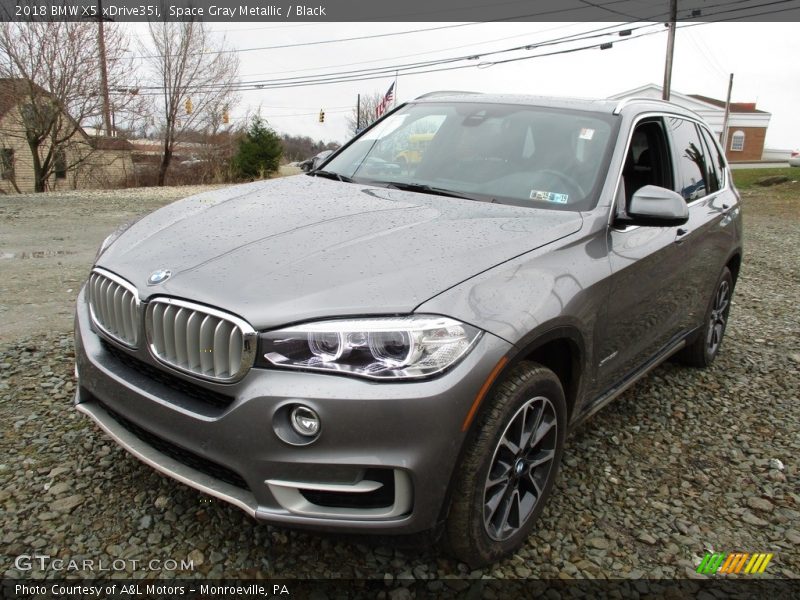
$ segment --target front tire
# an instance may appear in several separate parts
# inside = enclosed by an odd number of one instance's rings
[[[714,293],[706,313],[702,331],[693,342],[678,354],[678,359],[684,364],[695,367],[704,368],[710,366],[718,354],[727,325],[734,285],[733,276],[726,265],[723,270],[714,289]]]
[[[475,438],[461,462],[449,514],[445,526],[445,539],[451,553],[474,568],[494,562],[518,549],[528,537],[553,487],[563,452],[566,430],[566,405],[562,384],[553,372],[537,363],[521,362],[513,368],[497,387],[475,424]]]

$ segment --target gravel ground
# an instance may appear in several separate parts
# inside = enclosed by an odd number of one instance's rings
[[[55,576],[55,571],[20,572],[13,567],[16,555],[37,553],[79,561],[89,559],[110,564],[115,558],[140,561],[193,559],[194,571],[133,571],[136,577],[361,577],[397,581],[465,577],[532,578],[678,578],[695,576],[694,569],[706,551],[775,552],[767,572],[774,576],[800,578],[800,486],[798,476],[800,449],[800,336],[797,313],[800,234],[800,183],[745,194],[747,241],[745,263],[736,292],[725,344],[715,366],[703,372],[666,363],[570,437],[559,483],[535,533],[520,552],[495,566],[475,572],[428,549],[415,549],[368,539],[349,539],[292,531],[254,523],[237,509],[212,500],[151,470],[118,448],[87,420],[69,407],[74,392],[72,340],[67,330],[10,340],[0,348],[0,570],[6,577]],[[443,582],[430,581],[431,590]]]

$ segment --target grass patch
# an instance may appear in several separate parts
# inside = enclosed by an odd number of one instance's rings
[[[794,167],[776,167],[774,168],[738,169],[732,169],[733,179],[736,187],[742,189],[746,189],[754,187],[756,181],[764,177],[773,176],[785,176],[792,180],[796,180],[800,179],[800,168]]]

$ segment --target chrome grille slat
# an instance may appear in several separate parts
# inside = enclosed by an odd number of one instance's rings
[[[175,317],[174,324],[175,353],[177,365],[183,367],[188,365],[187,340],[188,331],[186,326],[189,314],[188,309],[180,308],[177,312]]]
[[[146,322],[146,327],[151,353],[162,363],[181,371],[214,381],[228,382],[240,379],[253,364],[256,350],[256,333],[248,324],[237,317],[214,309],[186,301],[170,298],[155,298],[148,303]]]
[[[114,317],[114,321],[116,329],[115,333],[123,336],[127,336],[124,324],[124,317],[122,309],[122,298],[123,292],[122,288],[118,288],[113,292],[112,303]]]
[[[196,370],[200,368],[201,362],[200,335],[200,325],[203,318],[200,313],[194,312],[188,318],[186,327],[187,331],[187,342],[188,364],[189,369]]]
[[[174,318],[175,310],[173,306],[167,306],[162,316],[164,329],[164,341],[163,354],[171,359],[173,363],[175,360],[175,339]]]
[[[104,307],[104,315],[109,326],[109,331],[113,334],[116,328],[113,319],[113,307],[111,297],[114,288],[111,281],[107,281],[102,291],[101,301]]]
[[[215,330],[214,337],[214,350],[213,354],[214,362],[214,377],[228,377],[229,351],[228,344],[230,333],[233,326],[226,321],[220,320]]]
[[[205,374],[209,373],[213,366],[213,358],[212,354],[213,348],[213,341],[214,319],[210,316],[206,316],[202,322],[200,328],[201,373]]]
[[[234,327],[231,332],[228,342],[229,354],[229,363],[228,368],[230,373],[235,373],[241,363],[242,357],[241,355],[243,342],[241,329],[240,331],[238,327]]]
[[[89,304],[92,320],[96,327],[108,336],[125,345],[133,348],[137,347],[141,322],[140,315],[140,307],[137,292],[131,284],[111,273],[100,269],[95,269],[90,275],[89,281],[87,285]]]

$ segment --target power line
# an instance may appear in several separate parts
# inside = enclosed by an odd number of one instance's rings
[[[248,81],[239,83],[233,87],[238,90],[253,89],[263,89],[279,84],[294,83],[308,83],[314,81],[325,82],[332,79],[345,81],[350,78],[365,75],[384,75],[398,71],[402,72],[439,65],[478,59],[483,57],[550,46],[570,42],[574,42],[617,34],[621,31],[633,31],[639,29],[660,26],[656,23],[649,23],[635,27],[630,27],[626,24],[620,25],[612,25],[542,41],[529,43],[503,49],[432,60],[382,66],[314,75]],[[162,86],[141,86],[141,89],[154,90],[161,90]],[[206,85],[199,89],[217,89],[216,85]]]
[[[585,32],[573,34],[541,42],[470,55],[398,65],[393,65],[324,74],[243,82],[233,88],[238,91],[280,89],[361,81],[383,78],[388,74],[399,72],[403,75],[414,75],[478,67],[487,67],[543,57],[575,52],[600,47],[598,43],[552,52],[476,64],[454,65],[456,63],[504,53],[533,49],[616,34],[626,30],[604,31],[613,28],[623,28],[628,24],[616,24]],[[757,5],[730,9],[730,2],[705,7],[725,7],[728,9],[706,14],[705,17],[740,12],[757,8],[791,3],[796,0],[778,0]],[[715,22],[730,21],[784,12],[791,9],[781,9],[719,19]],[[656,31],[619,39],[616,44],[661,32]],[[627,28],[633,30],[656,26],[658,22]],[[709,21],[679,26],[679,29],[708,24]],[[208,89],[214,89],[212,85],[193,88],[198,92]],[[142,89],[161,89],[158,85]],[[436,68],[442,65],[451,65],[446,67]],[[747,0],[740,0],[737,4]]]
[[[458,65],[436,68],[435,66],[455,62],[451,60],[431,62],[413,67],[424,70],[406,71],[392,67],[387,67],[378,72],[363,71],[350,74],[346,76],[327,76],[323,79],[309,79],[301,81],[277,81],[260,84],[251,84],[247,87],[236,88],[236,91],[281,89],[371,80],[384,78],[387,74],[399,70],[405,75],[415,75],[456,70],[481,66],[485,67],[519,61],[575,52],[588,49],[601,47],[601,42],[571,49],[557,51],[487,63]],[[619,41],[628,41],[649,35],[661,33],[661,30],[624,38]],[[517,49],[522,49],[553,45],[548,43],[517,47]],[[506,49],[500,51],[485,53],[482,56],[504,53],[514,49]],[[650,24],[642,27],[651,27],[658,24]],[[201,87],[196,90],[202,91]]]
[[[284,44],[249,48],[214,50],[191,54],[194,55],[216,55],[221,54],[283,49],[312,46],[397,36],[433,31],[466,27],[491,23],[510,22],[554,14],[558,14],[584,9],[582,6],[564,9],[555,9],[483,21],[443,25],[434,27],[360,36]],[[150,55],[137,55],[123,58],[130,60],[140,58],[162,58],[166,55],[156,54]],[[611,0],[608,5],[620,3],[625,0]],[[507,4],[514,4],[518,2],[507,2]],[[474,5],[477,7],[486,5]]]
[[[449,51],[472,47],[529,36],[533,34],[526,33],[487,40],[445,48],[433,51],[425,51],[402,55],[396,55],[391,58],[397,59],[407,58],[425,55],[438,54]],[[305,71],[319,71],[327,69],[337,69],[352,66],[370,64],[387,60],[386,58],[381,58],[364,61],[360,61],[335,65],[329,65],[279,71],[255,73],[247,75],[247,77],[252,77],[274,75],[280,75],[288,73],[295,73]],[[538,31],[537,34],[563,29],[571,27],[575,24],[567,24]]]

